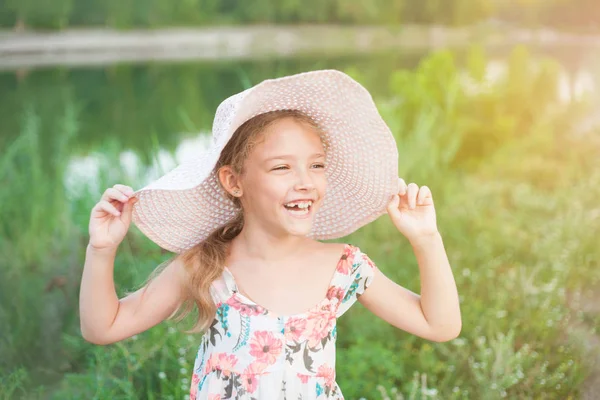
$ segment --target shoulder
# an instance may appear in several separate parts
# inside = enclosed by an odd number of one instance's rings
[[[308,255],[319,256],[325,259],[337,256],[338,259],[342,254],[348,245],[347,243],[340,243],[322,242],[314,240],[311,240],[310,243],[305,246],[305,250],[304,252]]]
[[[362,275],[370,275],[376,267],[375,263],[370,259],[368,255],[355,245],[348,243],[344,245],[342,254],[337,267],[338,272],[341,272],[346,275],[354,275],[358,273]]]
[[[322,243],[323,247],[325,253],[332,256],[337,256],[338,258],[347,253],[349,248],[353,246],[347,243]]]
[[[325,243],[319,242],[314,249],[314,254],[319,254],[322,261],[328,265],[332,263],[336,264],[345,260],[352,259],[353,255],[358,248],[348,243]]]
[[[325,243],[325,252],[329,255],[336,257],[340,260],[347,260],[351,263],[354,261],[355,257],[361,256],[363,253],[359,247],[350,243]]]
[[[314,250],[320,252],[323,256],[336,257],[339,259],[353,261],[355,257],[366,257],[366,255],[359,246],[349,243],[319,243]]]
[[[152,276],[156,276],[161,282],[167,284],[170,289],[177,292],[181,298],[186,290],[187,272],[185,266],[185,264],[180,255],[176,255],[162,263],[155,269]]]
[[[370,259],[358,246],[350,243],[319,243],[320,247],[316,247],[314,251],[319,252],[321,256],[320,258],[328,265],[336,265],[337,272],[341,272],[342,274],[349,275],[356,271],[356,269],[364,264],[369,267],[374,267],[374,263]]]

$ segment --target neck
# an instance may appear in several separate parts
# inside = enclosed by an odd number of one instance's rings
[[[281,263],[295,258],[309,246],[314,245],[315,241],[306,237],[301,236],[287,235],[282,237],[274,235],[259,229],[250,230],[246,224],[240,233],[232,240],[230,249],[232,258],[246,258],[254,260],[263,265],[281,265]]]

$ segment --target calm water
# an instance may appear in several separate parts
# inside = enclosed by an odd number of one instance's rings
[[[362,81],[375,98],[386,96],[390,73],[399,68],[414,68],[424,54],[405,54],[389,51],[384,54],[352,56],[331,58],[324,55],[312,58],[218,63],[150,63],[143,65],[116,65],[103,68],[57,68],[28,71],[7,71],[0,73],[0,149],[4,148],[22,131],[38,126],[42,150],[50,150],[69,132],[74,132],[68,139],[71,162],[65,179],[73,184],[78,179],[89,180],[94,174],[95,163],[93,153],[109,147],[122,151],[121,161],[127,169],[145,169],[148,182],[187,157],[191,157],[205,145],[201,135],[208,136],[216,108],[222,100],[265,79],[318,69],[332,68],[343,70],[354,68],[361,73]],[[592,92],[600,86],[595,58],[583,48],[548,48],[534,50],[535,55],[546,54],[559,60],[565,69],[561,90],[565,99],[574,93]],[[489,65],[491,74],[501,71],[505,65],[509,49],[495,49]],[[152,160],[150,155],[160,148],[159,160]],[[460,63],[463,57],[457,54]]]

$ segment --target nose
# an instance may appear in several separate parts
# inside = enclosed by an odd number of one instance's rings
[[[311,178],[309,173],[305,171],[299,171],[297,174],[297,181],[295,185],[294,184],[294,189],[298,191],[311,191],[315,189],[315,186]]]

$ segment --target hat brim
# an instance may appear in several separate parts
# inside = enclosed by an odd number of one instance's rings
[[[309,237],[318,240],[334,239],[348,235],[386,213],[386,208],[393,194],[398,193],[398,150],[392,133],[380,115],[369,92],[357,82],[344,73],[334,70],[319,70],[264,81],[223,101],[217,110],[213,127],[213,141],[210,147],[197,158],[181,164],[160,178],[135,193],[139,200],[134,206],[132,222],[147,236],[161,247],[178,254],[198,244],[216,229],[228,222],[240,211],[225,195],[213,171],[223,148],[238,127],[252,117],[270,111],[289,109],[300,110],[314,119],[324,131],[328,145],[325,162],[326,166],[327,189],[321,206],[316,214]]]

